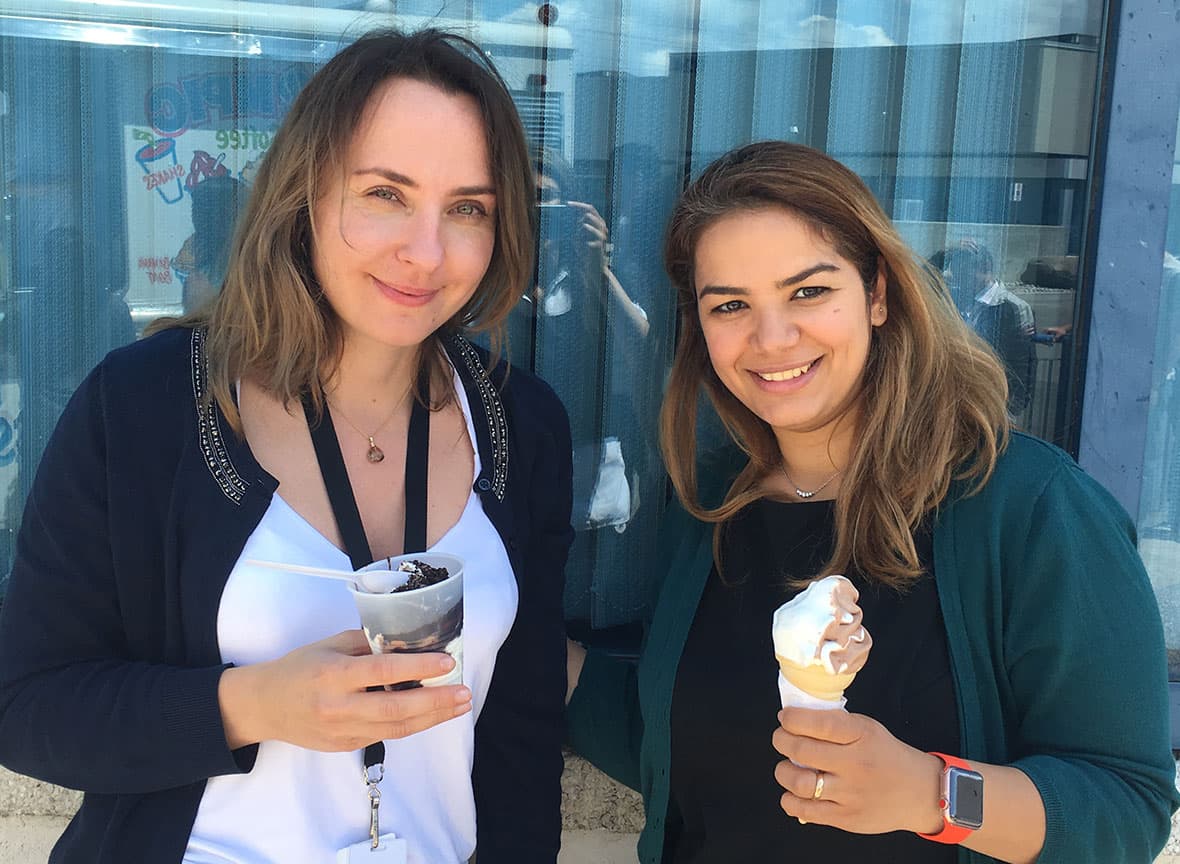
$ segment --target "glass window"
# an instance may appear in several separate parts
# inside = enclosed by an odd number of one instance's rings
[[[37,461],[67,395],[104,352],[135,337],[153,317],[193,307],[217,290],[230,228],[268,143],[301,84],[352,35],[378,25],[459,27],[492,54],[518,103],[534,148],[541,227],[537,271],[510,325],[510,357],[550,380],[569,408],[574,436],[576,541],[568,571],[567,614],[579,632],[626,642],[649,601],[646,577],[656,572],[655,530],[668,496],[654,436],[660,396],[674,346],[676,309],[660,263],[663,227],[678,190],[709,161],[736,144],[775,136],[828,150],[863,175],[913,246],[945,270],[965,319],[996,347],[1008,370],[1011,411],[1033,433],[1064,442],[1072,425],[1071,344],[1088,200],[1090,139],[1103,3],[1098,0],[736,0],[614,0],[604,3],[521,3],[517,0],[348,0],[278,4],[207,0],[174,3],[164,21],[157,6],[133,2],[78,4],[64,0],[7,0],[0,12],[0,148],[5,184],[0,274],[0,575],[11,566],[11,538]]]
[[[1173,169],[1161,291],[1159,297],[1158,324],[1143,471],[1143,482],[1139,511],[1140,552],[1157,594],[1165,627],[1170,680],[1180,682],[1180,125],[1178,121],[1176,159]]]
[[[964,318],[995,347],[1008,372],[1010,410],[1024,429],[1057,442],[1068,442],[1069,364],[1089,171],[1090,132],[1102,7],[1100,3],[1031,4],[964,2],[941,3],[809,2],[746,4],[752,19],[739,27],[728,1],[702,2],[699,50],[679,57],[679,67],[695,77],[693,170],[731,146],[755,138],[784,138],[821,148],[856,170],[871,187],[913,248],[943,268]]]

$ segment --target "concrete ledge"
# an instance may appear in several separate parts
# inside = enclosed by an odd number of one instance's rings
[[[54,816],[0,816],[0,864],[35,864],[46,861],[52,846],[68,824],[68,817]],[[563,831],[562,845],[557,864],[637,864],[636,845],[638,835],[633,833],[617,834],[602,830]],[[1167,863],[1180,864],[1179,859]]]
[[[636,864],[635,846],[643,821],[642,802],[638,794],[614,782],[577,756],[566,754],[566,766],[562,781],[563,847],[558,864]],[[46,861],[49,851],[80,803],[81,793],[12,773],[0,766],[0,864],[32,864]]]
[[[580,758],[568,753],[562,783],[563,846],[558,864],[636,864],[635,843],[643,822],[642,804],[638,794],[614,782]],[[15,774],[0,767],[0,864],[33,864],[47,860],[48,853],[81,800],[81,794]],[[1154,864],[1180,864],[1180,814],[1173,818],[1171,839]]]
[[[616,834],[602,830],[565,830],[562,835],[562,847],[557,860],[557,864],[638,864],[636,849],[638,833]],[[1180,864],[1179,859],[1167,864]]]
[[[0,766],[0,816],[71,817],[81,803],[82,793],[65,789],[8,771]]]
[[[573,830],[591,830],[603,828],[617,833],[637,833],[643,826],[642,800],[638,794],[615,782],[576,755],[567,752],[562,783],[563,828]],[[72,817],[83,797],[80,792],[59,787],[17,774],[0,767],[0,816],[39,816]]]
[[[636,834],[642,829],[644,818],[642,800],[639,794],[614,781],[579,757],[567,752],[565,756],[565,768],[562,779],[562,802],[563,830],[606,830],[610,832]]]
[[[34,864],[47,861],[50,850],[68,823],[68,817],[16,815],[17,816],[0,816],[0,864]]]
[[[50,850],[68,823],[68,817],[54,816],[0,816],[0,864],[36,864],[47,861]],[[637,834],[617,834],[602,830],[576,830],[563,832],[562,845],[557,864],[637,864],[636,848]],[[1176,860],[1167,864],[1180,864],[1180,858]]]

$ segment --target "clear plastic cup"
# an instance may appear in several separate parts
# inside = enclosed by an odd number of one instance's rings
[[[445,567],[449,573],[446,579],[433,585],[405,591],[379,594],[364,592],[354,585],[350,588],[360,616],[363,628],[374,654],[444,652],[454,657],[455,666],[449,673],[420,681],[387,685],[387,689],[407,689],[419,686],[437,686],[462,683],[463,575],[463,560],[457,557],[440,553],[422,552],[382,559],[361,569],[366,570],[396,569],[401,561],[420,561],[433,567]]]

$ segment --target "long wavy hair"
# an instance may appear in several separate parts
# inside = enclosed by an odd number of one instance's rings
[[[715,523],[714,554],[718,556],[723,525],[742,508],[766,495],[759,482],[782,464],[782,456],[772,429],[726,389],[711,365],[697,310],[694,255],[702,233],[718,220],[736,212],[780,208],[800,219],[858,271],[868,297],[880,273],[884,273],[888,319],[874,330],[855,408],[846,419],[857,424],[853,447],[835,501],[834,549],[822,573],[842,573],[853,567],[865,577],[902,589],[922,574],[912,535],[923,519],[945,499],[955,479],[969,480],[971,493],[986,483],[1008,439],[1007,388],[1002,366],[990,348],[967,327],[955,310],[940,274],[910,250],[867,187],[852,171],[819,151],[793,143],[770,141],[740,147],[711,164],[681,197],[673,211],[665,243],[665,265],[678,294],[680,336],[660,417],[660,441],[669,476],[684,507],[698,519]],[[717,507],[706,507],[698,498],[695,426],[698,398],[702,386],[730,437],[750,459]]]
[[[431,28],[408,34],[389,30],[369,33],[340,52],[311,78],[291,107],[264,158],[234,240],[222,292],[209,309],[167,322],[166,326],[208,326],[209,392],[234,428],[240,432],[240,418],[232,395],[234,382],[247,373],[286,405],[310,393],[317,410],[323,410],[321,382],[330,379],[339,363],[344,340],[340,323],[319,286],[312,266],[313,208],[334,171],[343,171],[348,146],[374,94],[386,81],[402,77],[473,97],[483,120],[497,204],[495,242],[489,266],[473,297],[419,351],[419,364],[428,363],[445,396],[432,405],[437,408],[453,397],[440,337],[452,332],[490,332],[494,356],[502,343],[504,322],[532,277],[535,227],[535,192],[524,130],[505,83],[479,47],[464,37]]]

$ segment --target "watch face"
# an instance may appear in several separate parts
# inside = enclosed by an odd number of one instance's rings
[[[948,774],[948,795],[947,818],[954,824],[973,829],[980,829],[983,821],[983,777],[976,772],[950,767]]]

